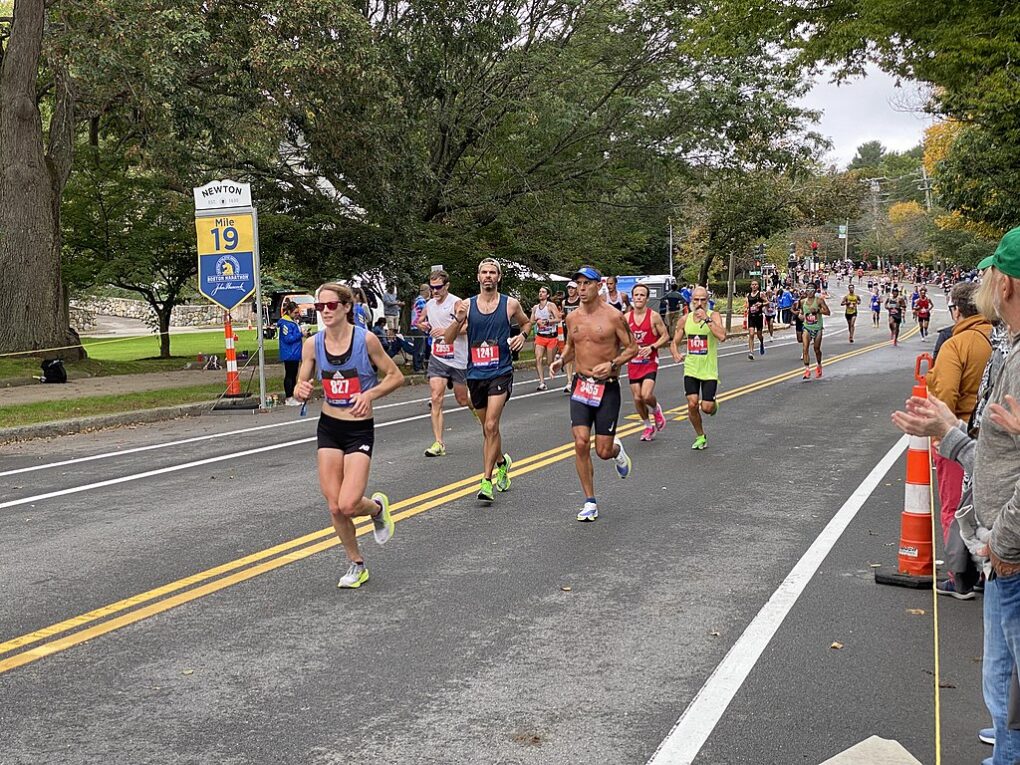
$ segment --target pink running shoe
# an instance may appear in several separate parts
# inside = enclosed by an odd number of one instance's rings
[[[649,442],[653,440],[655,435],[655,427],[649,426],[644,429],[640,438],[640,441],[647,441]]]
[[[657,405],[654,411],[654,422],[656,430],[661,431],[665,428],[667,421],[661,409],[661,405]]]

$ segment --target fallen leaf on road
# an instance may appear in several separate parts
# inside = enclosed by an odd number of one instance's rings
[[[709,635],[713,637],[719,637],[720,633],[718,631],[712,630],[714,631],[710,631]]]
[[[561,590],[565,592],[571,592],[572,590],[573,589],[569,586],[563,586],[562,585]]]
[[[835,649],[838,650],[843,648],[844,644],[840,642],[836,641],[834,641],[830,646],[831,649]]]
[[[924,609],[914,608],[905,609],[907,613],[913,615],[923,615],[926,613]]]
[[[183,676],[184,675],[190,675],[194,673],[194,669],[186,669],[182,671]]]
[[[870,563],[869,566],[871,568],[877,568],[882,566],[882,564],[878,563]]]

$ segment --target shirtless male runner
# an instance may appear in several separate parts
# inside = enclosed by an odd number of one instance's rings
[[[494,473],[496,490],[502,492],[510,487],[509,471],[512,463],[509,455],[502,452],[500,421],[503,410],[512,392],[513,372],[511,352],[522,348],[532,323],[517,299],[498,292],[502,268],[493,258],[484,258],[479,265],[477,275],[480,287],[479,296],[458,302],[454,310],[454,320],[445,328],[443,342],[450,345],[466,327],[469,350],[467,385],[473,409],[478,410],[483,432],[483,475],[477,495],[478,499],[491,503],[493,499]],[[521,333],[510,338],[511,319],[518,324]]]
[[[595,428],[595,451],[601,460],[614,460],[619,478],[627,478],[632,470],[632,463],[616,433],[621,401],[619,374],[621,367],[637,355],[637,346],[622,312],[600,298],[601,274],[592,266],[583,266],[573,276],[581,298],[581,306],[567,317],[567,343],[562,356],[554,361],[550,370],[555,374],[563,364],[574,361],[576,371],[572,381],[570,405],[572,433],[574,437],[576,469],[586,500],[577,517],[577,521],[592,522],[599,516],[594,485],[594,471],[590,448],[591,429]]]

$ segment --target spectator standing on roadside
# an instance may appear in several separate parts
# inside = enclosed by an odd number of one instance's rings
[[[988,338],[991,331],[991,324],[978,310],[975,303],[977,285],[964,283],[953,288],[951,299],[958,317],[951,336],[942,346],[937,361],[927,375],[928,388],[935,397],[943,401],[959,420],[968,422],[975,408],[980,381],[991,353],[991,346]],[[935,453],[935,462],[944,544],[948,544],[950,530],[960,501],[964,476],[963,468],[959,464]],[[939,586],[953,592],[954,582],[950,581]]]
[[[297,309],[297,304],[292,301],[288,301],[283,304],[281,316],[277,323],[279,343],[279,357],[285,368],[284,380],[285,406],[300,406],[300,402],[294,398],[294,391],[301,360],[304,335],[300,323],[292,316]]]
[[[411,311],[410,333],[414,338],[413,370],[417,372],[425,372],[431,341],[427,333],[420,330],[418,326],[428,301],[431,297],[431,290],[428,282],[420,284],[419,295],[415,298]]]
[[[664,295],[660,304],[660,313],[668,330],[670,338],[674,334],[676,321],[682,314],[682,308],[685,303],[682,293],[678,290],[676,282],[672,282],[669,289]]]
[[[405,303],[397,298],[397,288],[395,283],[391,283],[382,298],[387,329],[391,329],[395,332],[399,331],[400,310]]]
[[[788,285],[783,288],[778,300],[778,308],[780,312],[780,321],[786,325],[790,325],[792,321],[792,308],[795,301],[794,297]]]
[[[362,288],[356,288],[352,290],[355,304],[353,310],[354,324],[363,328],[368,328],[369,320],[369,316],[368,311],[365,305],[365,296]]]

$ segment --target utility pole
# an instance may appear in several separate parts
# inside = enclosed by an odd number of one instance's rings
[[[870,183],[870,190],[872,194],[873,214],[873,227],[879,266],[880,271],[882,267],[882,259],[880,239],[878,214],[879,206],[879,196],[881,188],[878,179],[872,179]]]
[[[932,187],[931,180],[927,174],[926,169],[922,163],[921,172],[922,170],[922,183],[918,188],[919,190],[923,190],[925,194],[926,208],[929,213],[932,209],[932,198],[931,193]]]
[[[848,261],[848,253],[849,231],[849,218],[847,218],[845,226],[844,247],[844,262]]]
[[[674,265],[673,236],[672,220],[669,217],[668,257],[669,274],[672,281],[674,274]]]
[[[726,329],[728,335],[732,328],[733,299],[735,288],[735,248],[731,248],[729,260],[728,279],[728,289],[727,308]]]

